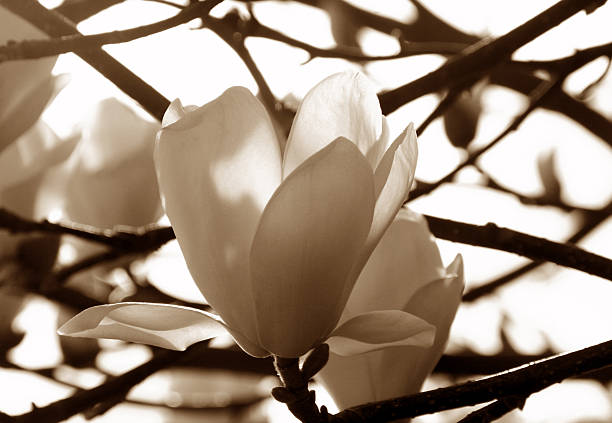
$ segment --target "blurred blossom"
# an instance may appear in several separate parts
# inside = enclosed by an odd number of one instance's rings
[[[374,88],[361,74],[346,72],[326,78],[307,94],[297,113],[282,160],[278,141],[266,109],[247,89],[232,87],[216,100],[201,107],[183,107],[175,101],[166,113],[156,148],[156,166],[167,213],[195,282],[220,317],[200,310],[162,304],[122,303],[89,308],[60,329],[65,335],[116,338],[181,350],[196,342],[229,331],[240,346],[251,355],[297,357],[327,339],[336,354],[350,355],[394,345],[431,346],[435,329],[425,321],[398,308],[359,313],[337,325],[354,284],[371,253],[407,197],[416,165],[416,136],[412,124],[392,143]]]
[[[57,57],[32,60],[8,61],[0,63],[0,206],[5,208],[26,218],[37,219],[46,215],[50,210],[37,202],[44,171],[67,158],[74,147],[73,140],[60,140],[50,128],[39,119],[42,111],[68,80],[65,76],[52,76],[51,72]],[[57,237],[45,235],[10,235],[4,231],[0,231],[0,258],[19,256],[31,267],[45,269],[52,265],[57,251]],[[23,19],[0,6],[0,45],[12,40],[40,38],[45,35]]]
[[[349,357],[343,357],[332,353],[327,364],[317,376],[341,409],[368,402],[384,400],[418,392],[427,376],[433,369],[444,351],[450,328],[460,302],[464,284],[462,260],[460,254],[446,269],[443,265],[438,248],[424,217],[403,207],[374,251],[355,285],[343,314],[341,322],[350,318],[356,314],[379,309],[399,309],[418,316],[436,327],[435,341],[431,347],[396,346]]]
[[[5,61],[0,64],[0,151],[3,150],[36,122],[52,95],[54,83],[51,71],[58,56],[33,60]],[[32,39],[46,37],[43,33],[17,15],[0,6],[0,45],[12,40]]]
[[[140,226],[156,222],[162,214],[153,157],[155,135],[160,126],[156,123],[143,119],[128,107],[114,98],[108,98],[98,103],[82,123],[79,144],[72,155],[66,171],[66,186],[64,196],[64,211],[67,217],[73,221],[101,228],[111,228],[117,225]]]

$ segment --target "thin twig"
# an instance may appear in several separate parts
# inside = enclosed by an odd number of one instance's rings
[[[434,183],[426,185],[416,189],[411,192],[409,201],[414,200],[422,195],[429,193],[443,184],[452,181],[456,174],[465,167],[473,163],[483,154],[496,145],[509,134],[517,129],[520,125],[534,109],[538,107],[552,89],[558,86],[564,79],[556,79],[551,81],[543,81],[534,91],[530,97],[530,102],[528,106],[520,115],[516,116],[510,124],[497,136],[485,146],[470,153],[467,158],[452,171]]]
[[[193,3],[179,11],[175,16],[150,24],[118,31],[114,31],[90,35],[74,34],[55,38],[40,40],[26,40],[9,43],[0,47],[0,62],[7,60],[33,59],[75,51],[98,48],[104,45],[123,43],[131,41],[164,31],[208,14],[212,8],[224,0],[208,0]]]
[[[490,404],[477,410],[472,412],[457,422],[460,423],[488,423],[498,419],[508,413],[516,409],[522,409],[525,403],[526,398],[522,396],[509,396],[497,400]]]

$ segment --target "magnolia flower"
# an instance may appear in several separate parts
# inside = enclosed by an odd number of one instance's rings
[[[179,349],[228,330],[246,352],[254,356],[298,357],[327,339],[337,353],[352,354],[393,345],[431,345],[435,329],[423,320],[399,309],[369,311],[337,324],[355,282],[367,259],[408,195],[416,164],[416,136],[412,124],[392,143],[373,86],[359,73],[340,73],[327,78],[311,90],[300,105],[282,157],[272,123],[262,104],[246,88],[232,87],[214,101],[199,108],[185,108],[175,101],[166,112],[156,146],[156,168],[165,209],[194,280],[218,315],[171,305],[126,303],[99,306],[83,311],[60,329],[62,333],[75,336],[109,337]]]
[[[143,119],[128,107],[114,98],[108,98],[98,103],[94,109],[88,114],[83,122],[79,144],[71,157],[65,173],[66,183],[64,209],[65,213],[70,220],[102,228],[111,228],[117,225],[142,226],[156,222],[161,215],[161,205],[153,158],[153,151],[156,133],[159,128],[159,124]]]
[[[327,364],[317,376],[341,409],[364,403],[389,399],[418,392],[427,376],[433,369],[443,353],[451,325],[460,302],[464,284],[462,259],[459,254],[447,268],[443,266],[438,249],[423,217],[403,207],[373,253],[358,280],[346,306],[341,321],[348,320],[356,314],[378,309],[399,309],[418,316],[436,327],[434,344],[428,348],[419,348],[412,346],[391,347],[351,357],[343,357],[332,353]]]

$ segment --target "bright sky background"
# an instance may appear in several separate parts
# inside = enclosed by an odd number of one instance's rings
[[[547,265],[486,300],[462,306],[454,325],[451,349],[466,346],[486,355],[499,351],[498,328],[503,315],[510,319],[509,332],[514,348],[524,353],[538,353],[548,342],[559,351],[579,348],[611,338],[612,290],[610,283],[578,272]],[[526,194],[537,194],[542,188],[537,175],[536,157],[554,147],[565,201],[584,207],[598,207],[609,202],[612,195],[612,150],[584,129],[553,113],[538,111],[480,162],[501,183]],[[258,89],[243,64],[233,51],[208,30],[192,30],[197,26],[193,23],[123,45],[108,46],[106,50],[169,98],[180,98],[184,104],[205,104],[233,85],[245,85],[255,93]],[[437,193],[412,204],[417,211],[474,223],[493,221],[504,226],[557,240],[567,237],[576,227],[576,218],[555,210],[522,206],[513,197],[466,185],[440,188]],[[323,77],[351,66],[342,60],[316,59],[302,66],[308,57],[305,52],[267,40],[249,39],[248,46],[277,97],[300,97]],[[552,388],[528,401],[523,413],[515,416],[513,422],[539,422],[576,421],[572,415],[603,422],[612,419],[611,391],[591,382],[575,381]],[[423,1],[431,10],[466,31],[498,37],[556,2],[537,0],[525,2],[471,0],[461,1]],[[70,72],[73,80],[43,117],[60,135],[67,136],[89,108],[102,98],[117,95],[131,102],[73,54],[60,56],[54,73]],[[608,4],[589,17],[583,12],[516,52],[515,59],[550,59],[571,54],[573,50],[611,41],[612,4]],[[254,10],[261,22],[282,30],[294,37],[322,47],[334,46],[327,16],[319,10],[294,4],[256,3]],[[131,27],[163,19],[176,12],[169,7],[140,0],[129,0],[81,23],[78,29],[87,34]],[[440,247],[447,264],[459,250],[465,257],[468,289],[525,262],[517,256],[440,241]],[[432,180],[447,174],[462,158],[463,153],[449,146],[439,119],[421,136],[417,178]],[[485,110],[474,145],[489,142],[525,105],[525,98],[503,88],[490,88],[482,95]],[[46,347],[51,352],[41,364],[36,342],[44,329],[41,322],[54,322],[56,311],[43,301],[26,308],[17,324],[29,328],[28,337],[13,353],[26,366],[50,365],[60,359],[57,347],[50,338]],[[364,70],[379,88],[391,88],[433,70],[443,62],[439,57],[426,56],[368,64]],[[166,290],[170,284],[183,286],[183,295],[196,295],[175,243],[171,243],[147,263],[145,271]],[[0,380],[9,375],[15,379],[10,389],[0,387],[0,409],[13,414],[28,410],[32,399],[40,406],[67,393],[58,386],[32,397],[29,377],[2,370]],[[389,117],[392,137],[411,121],[420,123],[437,104],[438,98],[432,94],[411,103]],[[372,31],[363,31],[360,41],[366,54],[392,54],[398,46],[391,37]],[[612,257],[612,225],[609,220],[580,245],[605,256]],[[414,11],[407,0],[372,2],[355,0],[351,2],[379,8],[379,12],[406,21],[414,18]],[[605,70],[605,60],[599,60],[569,78],[566,89],[575,94]],[[612,118],[612,77],[608,76],[589,103]],[[133,346],[132,363],[107,357],[109,369],[120,364],[130,367],[148,358],[145,347]],[[135,418],[130,410],[122,405],[95,422],[117,422]],[[163,422],[163,414],[137,415],[140,421]],[[227,1],[213,11],[219,17],[235,3]],[[460,181],[474,182],[475,172],[467,170],[461,174]],[[421,419],[428,422],[442,421],[438,416]],[[157,379],[155,388],[168,382]],[[568,401],[562,401],[565,395],[574,396]]]

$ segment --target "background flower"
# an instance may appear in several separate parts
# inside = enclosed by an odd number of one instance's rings
[[[427,375],[431,372],[444,351],[450,328],[461,299],[464,282],[461,255],[457,257],[448,267],[444,268],[435,240],[429,231],[424,217],[406,208],[402,208],[376,248],[358,280],[343,314],[343,321],[356,313],[379,309],[400,309],[418,316],[436,327],[435,341],[430,347],[408,346],[395,346],[354,356],[346,357],[331,353],[328,363],[317,376],[332,396],[341,409],[368,402],[388,399],[418,392]]]

